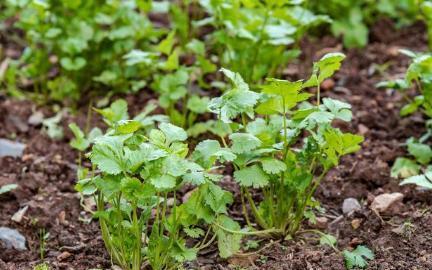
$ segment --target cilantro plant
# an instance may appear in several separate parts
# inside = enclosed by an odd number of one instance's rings
[[[134,0],[122,1],[118,0],[98,2],[77,0],[69,1],[32,1],[28,0],[20,1],[8,0],[7,5],[13,7],[19,15],[15,27],[24,31],[26,46],[20,60],[24,66],[18,72],[19,84],[33,87],[35,93],[39,96],[59,101],[69,100],[76,101],[85,91],[108,89],[119,91],[137,90],[146,85],[142,79],[136,79],[138,74],[142,78],[151,73],[149,69],[141,69],[129,66],[124,63],[122,56],[135,47],[147,48],[152,41],[157,41],[160,31],[154,28],[152,24],[144,14],[149,8],[145,5],[137,5]]]
[[[243,213],[248,226],[252,228],[255,221],[264,230],[255,233],[278,236],[294,235],[299,229],[307,211],[315,207],[317,203],[313,198],[313,194],[323,178],[330,169],[337,166],[341,157],[358,150],[363,137],[345,132],[331,126],[334,120],[350,121],[352,116],[349,104],[329,98],[320,98],[320,84],[338,70],[345,56],[339,52],[326,55],[314,64],[313,75],[306,81],[292,81],[268,79],[267,84],[260,86],[260,93],[251,90],[240,74],[224,69],[223,73],[232,81],[233,87],[220,96],[211,100],[209,107],[211,111],[217,114],[219,119],[231,125],[234,131],[228,137],[228,141],[221,137],[223,147],[216,140],[208,141],[206,153],[211,154],[221,150],[228,151],[234,167],[234,179],[241,187],[241,199],[243,206]],[[317,98],[315,106],[307,101],[313,96],[304,90],[310,87],[317,87]],[[253,194],[253,188],[262,192],[262,198],[259,202]],[[249,208],[253,218],[249,215]]]
[[[257,83],[266,76],[274,76],[281,73],[283,67],[289,60],[298,56],[299,49],[287,49],[287,46],[296,44],[308,28],[330,21],[327,16],[318,16],[303,7],[300,1],[261,1],[257,0],[247,1],[238,1],[224,0],[222,1],[199,1],[201,5],[210,16],[194,22],[196,27],[210,25],[216,29],[209,36],[212,51],[218,55],[220,65],[236,71],[242,76],[252,83]]]
[[[82,195],[95,197],[97,209],[93,216],[99,219],[102,236],[106,247],[114,262],[124,269],[138,270],[143,265],[149,265],[154,269],[175,269],[186,261],[194,260],[199,250],[208,246],[217,239],[221,255],[226,257],[234,253],[239,247],[240,238],[222,230],[213,223],[222,224],[226,227],[236,230],[241,227],[227,216],[227,204],[232,203],[232,195],[215,184],[222,177],[214,172],[216,161],[232,160],[232,154],[222,149],[217,153],[207,153],[205,147],[199,145],[189,158],[189,149],[186,143],[187,135],[183,129],[166,122],[166,118],[160,118],[156,115],[148,115],[150,108],[130,120],[127,111],[127,103],[123,100],[118,100],[109,107],[98,111],[104,118],[105,123],[110,127],[103,135],[93,130],[87,135],[73,123],[70,127],[75,136],[70,145],[83,152],[91,146],[88,156],[92,164],[91,170],[81,168],[79,172],[79,181],[76,188]],[[185,203],[179,203],[178,192],[186,184],[197,186]],[[197,237],[203,237],[201,242]]]
[[[396,26],[404,25],[412,23],[416,20],[420,13],[418,8],[421,1],[413,0],[401,0],[397,1],[385,0],[372,1],[370,0],[331,0],[329,1],[310,1],[309,8],[313,11],[328,15],[333,21],[330,26],[332,33],[336,36],[342,36],[344,45],[349,48],[354,47],[363,47],[367,45],[369,32],[368,26],[374,23],[377,18],[385,16],[390,18],[396,21]]]
[[[417,54],[410,51],[401,51],[413,59],[406,73],[405,78],[392,81],[388,81],[378,84],[379,87],[385,87],[399,90],[408,102],[401,110],[400,113],[403,117],[420,111],[426,118],[426,133],[419,138],[410,138],[407,142],[407,148],[409,153],[412,158],[401,157],[396,160],[392,168],[391,173],[392,177],[400,177],[406,179],[400,184],[416,184],[425,188],[432,189],[432,149],[431,145],[432,135],[432,54]],[[413,87],[416,87],[418,95],[412,98],[408,94],[407,90]]]
[[[348,269],[352,269],[355,267],[361,268],[365,268],[368,265],[367,260],[373,260],[375,256],[374,255],[374,254],[370,249],[365,246],[361,245],[359,245],[352,251],[345,250],[343,251],[343,255],[345,259],[345,264],[347,268]]]

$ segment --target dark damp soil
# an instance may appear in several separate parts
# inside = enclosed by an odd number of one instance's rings
[[[398,53],[398,49],[406,48],[418,51],[426,50],[425,28],[420,24],[397,30],[387,21],[379,21],[371,31],[370,43],[366,48],[346,50],[347,57],[341,69],[323,89],[323,96],[336,97],[352,104],[354,120],[350,125],[340,123],[341,128],[365,135],[365,141],[360,151],[343,159],[339,167],[329,173],[316,194],[326,213],[317,215],[321,221],[319,225],[304,224],[305,228],[318,228],[337,237],[339,250],[354,248],[358,244],[366,245],[374,251],[376,258],[370,262],[368,269],[432,269],[432,197],[430,192],[421,191],[411,187],[400,187],[396,179],[390,178],[390,169],[396,157],[405,154],[403,144],[407,138],[421,134],[424,121],[418,114],[402,119],[398,112],[404,101],[398,93],[375,88],[375,83],[390,78],[402,77],[410,60]],[[41,229],[49,233],[44,251],[45,259],[53,269],[71,269],[84,270],[93,268],[108,269],[112,266],[105,250],[96,221],[92,221],[81,205],[92,206],[91,200],[82,201],[74,189],[77,154],[68,145],[71,135],[66,128],[68,123],[77,122],[82,128],[85,124],[87,111],[86,105],[75,113],[66,112],[61,125],[65,128],[65,138],[59,141],[52,140],[45,133],[41,125],[33,126],[27,123],[29,117],[36,111],[42,111],[46,117],[54,115],[49,107],[39,107],[28,101],[16,101],[0,95],[0,137],[17,140],[28,145],[22,158],[0,158],[0,185],[15,183],[19,185],[17,189],[0,197],[0,225],[17,229],[26,237],[28,251],[16,251],[0,248],[0,269],[30,269],[40,261]],[[215,247],[211,247],[203,252],[196,263],[189,265],[191,269],[345,269],[342,256],[329,247],[319,246],[313,235],[303,234],[294,241],[271,242],[263,241],[258,253],[222,260],[217,257]],[[312,62],[328,52],[342,50],[341,42],[329,36],[318,39],[305,39],[301,45],[304,53],[298,62],[290,64],[286,70],[286,76],[292,79],[301,78],[309,73]],[[400,192],[404,194],[404,200],[379,216],[369,208],[374,196],[390,192]],[[347,216],[342,214],[341,206],[344,198],[355,197],[362,203],[362,210]],[[138,111],[153,98],[151,94],[143,92],[136,96],[126,96],[132,111]],[[20,222],[11,221],[11,216],[27,205],[28,209]],[[236,190],[228,175],[222,183],[226,189]],[[92,125],[100,125],[100,119],[93,117]],[[232,214],[237,214],[238,205],[232,205]]]

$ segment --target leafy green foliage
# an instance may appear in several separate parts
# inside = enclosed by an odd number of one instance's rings
[[[16,184],[9,184],[1,186],[0,187],[0,195],[6,193],[7,193],[17,188],[19,186]]]
[[[236,131],[228,135],[229,143],[224,142],[223,153],[232,152],[225,161],[232,161],[234,168],[234,179],[241,187],[242,196],[248,203],[257,224],[265,230],[269,230],[276,235],[293,235],[298,229],[306,213],[316,205],[312,197],[315,190],[325,173],[338,164],[341,157],[359,150],[363,138],[354,134],[344,133],[331,125],[334,118],[349,122],[352,117],[349,104],[325,97],[322,104],[313,105],[305,102],[312,96],[304,90],[308,87],[317,86],[339,69],[345,56],[339,53],[326,54],[321,60],[314,64],[313,74],[306,82],[300,81],[292,82],[283,80],[269,79],[267,84],[260,87],[262,93],[252,92],[239,73],[222,70],[233,83],[234,87],[225,91],[221,97],[210,100],[210,110],[218,115],[219,119],[236,127]],[[204,148],[208,159],[221,153],[222,148],[217,141],[206,141],[197,148]],[[260,189],[264,198],[258,203],[253,199],[250,190],[251,188]],[[240,92],[248,92],[248,98],[230,99]],[[256,113],[266,115],[262,119]],[[311,134],[303,138],[302,134]],[[248,213],[244,212],[247,221]]]
[[[336,36],[342,36],[344,45],[349,48],[356,47],[363,47],[368,43],[369,27],[377,18],[385,16],[395,20],[398,26],[413,23],[420,14],[420,3],[429,1],[403,0],[398,1],[384,0],[373,1],[365,0],[360,1],[356,0],[332,0],[324,2],[318,1],[311,1],[309,6],[311,10],[319,13],[328,15],[333,21],[330,26],[332,33]]]
[[[411,57],[413,61],[408,68],[404,78],[391,81],[382,82],[377,85],[380,87],[392,88],[401,92],[409,102],[401,109],[400,114],[404,116],[420,112],[428,118],[426,121],[426,133],[418,139],[413,138],[407,139],[407,149],[409,154],[414,159],[402,158],[398,158],[395,162],[392,168],[392,177],[400,177],[406,179],[400,184],[416,184],[424,188],[431,188],[429,171],[431,166],[432,158],[432,149],[430,142],[432,135],[432,54],[419,54],[406,50],[400,51]],[[419,94],[413,98],[407,95],[407,89],[414,87],[416,86]]]
[[[290,60],[296,57],[300,53],[296,48],[286,50],[286,46],[294,45],[303,35],[307,29],[329,21],[328,17],[316,15],[304,7],[300,1],[260,1],[256,0],[244,1],[236,1],[225,0],[221,1],[199,1],[204,10],[210,17],[195,21],[193,25],[201,27],[209,24],[216,29],[208,37],[212,46],[210,51],[215,51],[219,59],[220,65],[236,71],[250,82],[256,83],[266,76],[273,76],[278,74],[280,68]]]
[[[216,223],[235,229],[240,229],[239,225],[227,216],[227,205],[232,202],[232,195],[215,184],[222,177],[213,172],[215,162],[234,159],[235,155],[221,147],[217,141],[208,140],[200,143],[188,159],[189,148],[186,143],[187,137],[186,131],[170,123],[153,121],[149,121],[151,108],[147,108],[133,120],[129,119],[126,102],[118,99],[108,107],[97,111],[102,115],[109,128],[105,133],[93,130],[86,135],[76,124],[69,125],[75,137],[70,145],[80,151],[85,151],[91,146],[89,157],[93,170],[89,172],[81,168],[76,189],[86,196],[92,195],[96,198],[97,208],[95,215],[99,220],[104,241],[107,248],[114,261],[124,269],[138,270],[144,262],[149,263],[153,269],[161,269],[176,268],[186,261],[194,260],[200,247],[209,245],[214,239],[218,239],[221,256],[230,256],[240,248],[241,237],[221,231]],[[189,199],[181,205],[177,202],[176,192],[187,183],[196,187]],[[196,238],[204,235],[206,226],[208,231],[215,233],[212,239],[204,239],[193,247],[185,244],[187,237]],[[143,237],[148,240],[142,241]]]
[[[373,260],[374,258],[374,253],[368,248],[364,246],[360,245],[359,245],[352,251],[345,250],[343,251],[343,255],[345,259],[345,262],[347,269],[353,269],[354,267],[365,268],[367,265],[367,259],[369,260]]]
[[[124,2],[118,0],[100,3],[84,1],[25,1],[7,1],[7,6],[20,16],[14,26],[24,31],[27,47],[20,60],[25,65],[19,72],[20,80],[31,79],[36,93],[53,100],[60,101],[77,101],[85,91],[106,88],[117,91],[138,90],[134,87],[142,82],[136,77],[146,74],[146,70],[140,67],[127,65],[123,60],[122,56],[136,47],[149,48],[152,41],[158,38],[160,30],[154,28],[151,22],[143,15],[147,10],[133,1]]]

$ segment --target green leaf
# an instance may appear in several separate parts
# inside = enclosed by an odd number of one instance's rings
[[[421,187],[428,189],[432,189],[432,171],[430,171],[422,175],[418,175],[412,176],[404,180],[399,184],[403,185],[410,184],[414,184]]]
[[[73,133],[75,138],[70,141],[70,146],[80,151],[84,151],[85,150],[89,147],[90,143],[89,141],[85,139],[85,136],[83,132],[75,123],[71,123],[70,125],[69,123],[69,127]]]
[[[268,183],[269,179],[268,175],[264,173],[260,166],[256,165],[252,165],[252,166],[241,169],[234,172],[234,178],[241,186],[245,187],[249,187],[260,188],[266,186]]]
[[[102,171],[107,173],[116,175],[122,172],[124,168],[122,149],[123,149],[123,142],[128,137],[120,136],[104,136],[96,139],[90,157],[91,161]]]
[[[195,113],[201,114],[207,112],[208,110],[209,97],[204,97],[200,98],[199,96],[195,95],[194,95],[190,97],[187,102],[187,108],[191,111]]]
[[[409,139],[407,143],[409,153],[415,157],[418,162],[425,165],[431,162],[432,158],[432,149],[429,145],[416,142],[414,139]]]
[[[343,253],[345,260],[346,267],[349,269],[353,269],[355,267],[365,268],[367,266],[367,262],[366,259],[373,260],[374,258],[374,253],[368,248],[364,246],[360,245],[357,248],[351,252],[347,250],[344,250]]]
[[[157,50],[165,54],[166,55],[170,55],[174,44],[175,31],[171,31],[164,40],[161,41],[157,47]]]
[[[118,99],[109,106],[111,107],[100,110],[101,109],[94,109],[103,116],[108,124],[112,125],[116,122],[117,122],[121,120],[125,120],[129,118],[128,113],[127,103],[126,101],[122,99]]]
[[[63,57],[62,59],[61,57],[60,63],[63,68],[69,71],[74,71],[79,70],[85,66],[86,65],[86,61],[84,58],[80,57],[74,58],[74,59],[67,57]]]
[[[223,122],[227,123],[231,123],[231,120],[240,115],[244,113],[253,118],[254,112],[254,107],[258,100],[260,96],[258,93],[249,90],[248,84],[246,84],[238,73],[234,73],[228,70],[224,69],[224,73],[233,81],[234,88],[224,93],[221,97],[217,97],[210,100],[208,108],[212,112],[217,114]]]
[[[337,243],[337,239],[332,235],[328,234],[322,234],[320,238],[320,245],[327,245],[331,247],[335,247],[336,243]]]
[[[347,103],[337,100],[329,98],[323,98],[323,104],[335,117],[347,122],[351,121],[352,117],[351,109],[351,105]]]
[[[159,128],[164,134],[168,143],[179,141],[185,141],[187,138],[187,133],[181,128],[176,126],[169,123],[161,123],[159,126]]]
[[[190,237],[196,239],[201,237],[204,236],[205,232],[200,228],[194,227],[196,228],[189,227],[187,227],[182,230]]]
[[[414,161],[410,159],[404,158],[398,157],[400,158],[397,158],[391,169],[391,177],[398,178],[398,177],[405,178],[412,176],[417,175],[420,171],[421,166],[419,165]]]
[[[168,175],[163,175],[161,176],[156,176],[151,178],[150,181],[153,186],[158,190],[161,191],[165,191],[174,188],[176,185],[176,179],[174,176]]]
[[[127,54],[122,57],[126,60],[126,65],[131,66],[139,64],[149,65],[153,64],[156,60],[157,56],[159,55],[158,53],[150,52],[143,51],[134,49]]]
[[[277,174],[286,170],[287,168],[286,164],[283,162],[275,158],[271,158],[270,157],[266,158],[261,158],[260,160],[262,164],[263,169],[266,173],[273,174]]]
[[[304,87],[316,86],[322,83],[326,79],[332,76],[335,72],[335,71],[339,70],[341,66],[341,62],[345,59],[345,55],[341,53],[328,53],[321,58],[318,62],[314,63],[314,69],[313,74],[309,80],[304,84]]]
[[[270,83],[261,87],[263,93],[279,96],[282,100],[282,104],[283,103],[287,110],[293,108],[297,103],[305,100],[311,96],[309,95],[299,94],[300,90],[302,89],[303,83],[302,81],[291,82],[286,80],[271,79],[267,79]]]
[[[128,134],[133,133],[138,130],[141,126],[141,123],[135,120],[121,120],[116,123],[116,133],[121,134]]]
[[[233,255],[240,250],[241,245],[241,241],[242,235],[240,234],[236,234],[230,233],[216,226],[214,226],[218,241],[219,255],[223,258],[227,258]],[[240,225],[236,222],[230,218],[224,215],[220,215],[217,220],[217,223],[226,228],[233,231],[240,231]]]
[[[234,153],[239,153],[239,154],[248,152],[253,150],[257,148],[261,145],[261,141],[256,137],[250,134],[246,133],[234,133],[229,136],[229,137],[232,142],[232,144],[231,148]]]
[[[224,73],[224,75],[230,79],[236,89],[243,91],[249,91],[249,86],[245,82],[239,73],[234,72],[224,68],[221,68],[220,71]]]
[[[8,185],[4,185],[0,187],[0,195],[11,191],[17,188],[19,186],[16,184],[6,184]]]

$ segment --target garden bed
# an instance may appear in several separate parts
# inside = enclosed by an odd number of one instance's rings
[[[360,151],[344,158],[339,166],[328,174],[315,194],[326,212],[317,215],[319,219],[316,225],[304,223],[304,229],[316,228],[332,234],[338,238],[337,247],[341,250],[363,244],[375,252],[375,259],[369,263],[369,269],[432,269],[432,199],[429,193],[410,186],[399,186],[399,181],[390,177],[390,169],[396,157],[406,153],[403,145],[407,138],[421,134],[424,128],[423,120],[419,114],[402,119],[398,114],[403,101],[399,93],[376,88],[375,84],[386,78],[401,77],[409,64],[409,59],[397,53],[399,48],[406,48],[416,51],[425,51],[427,42],[424,27],[420,24],[396,31],[388,21],[381,21],[372,29],[370,45],[363,49],[351,49],[344,52],[347,56],[340,71],[328,83],[328,87],[323,86],[323,96],[334,97],[353,105],[353,121],[348,124],[342,122],[337,125],[342,129],[363,135],[365,140]],[[17,183],[19,187],[0,198],[0,226],[16,228],[27,239],[27,251],[0,250],[0,269],[28,269],[40,262],[41,228],[49,233],[44,244],[45,261],[55,269],[72,269],[111,268],[111,262],[103,243],[98,224],[81,206],[78,193],[74,190],[77,154],[68,144],[73,135],[67,131],[63,140],[57,141],[50,139],[43,133],[40,125],[31,125],[26,122],[38,110],[49,116],[54,114],[46,107],[39,107],[29,101],[17,101],[1,95],[0,100],[0,137],[15,139],[27,145],[22,158],[0,157],[0,185]],[[342,256],[329,247],[318,245],[312,234],[299,234],[298,239],[272,242],[262,240],[258,248],[246,251],[247,256],[235,256],[225,260],[218,258],[216,246],[211,246],[200,252],[197,262],[186,263],[186,268],[199,269],[259,269],[345,269]],[[324,53],[342,50],[341,44],[331,36],[318,39],[306,39],[301,42],[302,55],[297,63],[290,64],[286,72],[289,79],[293,80],[308,75],[312,61],[319,59]],[[399,192],[404,196],[402,201],[394,204],[386,212],[379,214],[369,209],[376,195]],[[75,114],[68,113],[62,123],[66,131],[68,123],[75,122],[84,126],[88,107],[84,106]],[[146,93],[125,97],[133,111],[138,111],[152,96]],[[350,196],[359,200],[362,209],[348,215],[342,214],[342,203]],[[238,194],[231,175],[226,175],[221,183],[224,188]],[[237,196],[229,211],[233,217],[241,217],[240,201]],[[11,217],[21,209],[28,207],[20,222],[12,221]],[[83,204],[93,208],[92,201],[86,200]],[[93,117],[94,125],[98,124],[99,119]],[[184,189],[182,196],[191,190]]]

